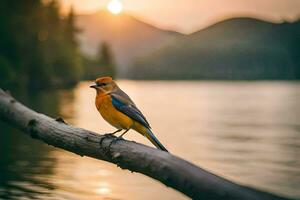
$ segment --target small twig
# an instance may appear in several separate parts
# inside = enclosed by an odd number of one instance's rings
[[[63,118],[62,117],[58,117],[54,120],[60,123],[62,123],[67,124]]]

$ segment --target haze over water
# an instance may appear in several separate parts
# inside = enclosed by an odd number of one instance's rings
[[[300,87],[299,82],[245,82],[191,81],[128,81],[124,80],[119,82],[121,88],[129,94],[148,119],[160,141],[174,154],[210,171],[236,182],[274,193],[296,198],[300,198]],[[93,159],[79,156],[41,143],[25,136],[6,126],[1,126],[0,143],[0,198],[10,197],[16,200],[20,197],[58,199],[188,199],[185,196],[145,176],[123,170],[111,164]],[[101,118],[94,105],[95,91],[89,88],[89,82],[82,82],[75,89],[41,93],[37,96],[32,96],[27,99],[35,110],[49,114],[54,117],[61,115],[68,123],[100,133],[111,132],[115,130]],[[150,142],[134,131],[130,131],[125,138],[146,144],[151,146]]]
[[[159,27],[165,29],[175,30],[184,33],[191,33],[197,31],[215,23],[233,17],[251,17],[274,22],[281,22],[286,21],[290,22],[299,20],[300,16],[300,0],[217,0],[163,0],[153,0],[149,1],[143,0],[120,0],[124,8],[124,12],[137,17],[142,20]],[[76,12],[81,14],[92,13],[105,9],[107,5],[111,0],[88,0],[84,1],[80,0],[61,0],[63,11],[67,11],[72,6],[75,8]]]

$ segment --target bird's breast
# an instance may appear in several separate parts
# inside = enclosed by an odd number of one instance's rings
[[[121,112],[119,111],[113,106],[111,97],[108,95],[104,95],[106,96],[100,96],[96,98],[96,106],[102,117],[110,124],[115,127],[119,129],[127,129],[131,128],[133,124],[133,120]]]

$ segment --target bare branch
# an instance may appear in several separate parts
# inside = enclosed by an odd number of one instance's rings
[[[179,191],[194,199],[212,200],[216,199],[229,200],[267,200],[286,199],[271,194],[247,187],[239,185],[204,170],[180,158],[173,155],[144,145],[129,141],[123,140],[116,140],[116,137],[102,135],[66,124],[62,118],[54,119],[42,114],[36,112],[26,107],[17,101],[10,95],[0,89],[0,119],[21,130],[32,138],[40,140],[48,144],[77,154],[81,156],[87,156],[106,161],[116,164],[123,169],[127,169],[134,172],[138,172],[153,178],[161,182],[167,186]]]

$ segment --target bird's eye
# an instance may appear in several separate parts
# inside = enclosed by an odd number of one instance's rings
[[[101,87],[102,86],[106,86],[108,84],[106,83],[99,83],[96,85]]]

